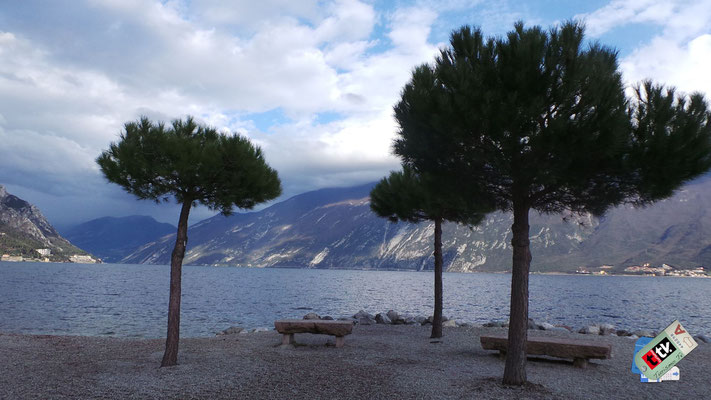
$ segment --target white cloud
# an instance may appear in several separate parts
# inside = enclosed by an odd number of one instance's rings
[[[661,1],[657,0],[614,0],[605,6],[589,14],[579,14],[574,17],[575,19],[584,20],[586,24],[586,33],[591,36],[597,37],[621,25],[632,23],[651,23],[662,24],[675,10],[677,2],[668,0]]]
[[[164,121],[190,114],[209,124],[243,133],[264,147],[269,162],[283,172],[284,186],[296,190],[314,189],[324,184],[350,184],[378,178],[398,165],[389,149],[395,130],[391,108],[414,65],[431,60],[437,48],[426,41],[436,14],[425,9],[400,10],[384,18],[390,41],[384,51],[368,53],[373,46],[387,37],[372,37],[375,25],[382,18],[369,3],[353,0],[305,3],[299,8],[292,2],[236,2],[196,1],[87,1],[88,7],[72,1],[43,8],[27,2],[32,11],[8,10],[53,23],[39,31],[33,22],[15,19],[0,36],[0,104],[4,117],[0,136],[5,145],[0,148],[0,181],[24,193],[47,193],[45,204],[60,203],[55,199],[90,192],[100,197],[117,191],[103,180],[93,160],[116,138],[124,122],[143,116]],[[291,120],[259,132],[247,115],[278,109]],[[317,123],[316,114],[335,111],[341,118],[326,124]],[[133,209],[118,206],[112,201],[112,211]],[[63,18],[50,18],[64,12]],[[238,30],[233,24],[246,24]]]
[[[98,216],[102,209],[109,215],[155,209],[130,203],[131,196],[104,182],[93,161],[116,138],[123,124],[142,115],[164,121],[190,114],[209,124],[245,134],[264,148],[267,160],[280,171],[287,195],[324,186],[354,184],[377,179],[399,165],[390,152],[396,129],[391,110],[415,65],[432,61],[440,43],[431,43],[429,38],[455,29],[442,14],[473,15],[472,23],[482,22],[485,33],[509,29],[516,18],[536,23],[507,2],[489,4],[479,0],[413,1],[390,7],[364,0],[265,0],[257,2],[249,0],[101,0],[37,2],[30,0],[3,5],[4,23],[0,36],[0,182],[29,194],[46,193],[44,203],[61,215],[63,197],[75,205],[76,218]],[[631,22],[663,25],[663,32],[621,62],[627,79],[650,77],[687,89],[709,90],[708,75],[700,73],[709,63],[709,1],[692,6],[678,1],[616,1],[587,17],[589,29],[599,35]],[[269,127],[251,115],[268,112],[277,115]],[[87,192],[96,194],[92,205],[78,200]],[[329,123],[318,116],[324,113],[332,116]]]
[[[676,87],[686,92],[700,91],[711,99],[711,76],[708,72],[711,61],[711,1],[655,0],[615,0],[606,6],[590,14],[577,16],[586,20],[587,31],[591,36],[596,37],[609,32],[613,34],[615,29],[632,24],[651,24],[661,27],[661,33],[651,38],[640,47],[635,49],[622,59],[620,65],[626,82],[631,85],[645,79],[651,79],[657,82]]]
[[[698,91],[704,93],[707,99],[711,100],[711,76],[708,71],[711,64],[711,34],[704,34],[684,43],[680,43],[672,39],[664,37],[657,37],[648,45],[636,50],[622,61],[621,66],[625,77],[630,84],[646,79],[652,79],[658,82],[673,86],[687,93]]]

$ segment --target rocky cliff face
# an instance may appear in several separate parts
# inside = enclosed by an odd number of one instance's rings
[[[21,256],[33,258],[42,258],[46,257],[54,261],[69,261],[69,257],[75,255],[87,255],[87,253],[77,248],[61,236],[45,218],[37,207],[7,192],[4,186],[0,185],[0,253],[15,256]],[[41,255],[36,249],[49,249],[50,253],[43,250]]]
[[[58,233],[44,217],[37,207],[7,192],[4,186],[0,185],[0,223],[12,229],[21,231],[33,238],[48,245],[52,244],[49,238],[58,237]]]
[[[258,212],[234,215],[230,217],[216,216],[190,227],[185,264],[204,265],[233,265],[259,267],[347,268],[420,270],[432,268],[433,224],[394,224],[377,217],[370,211],[368,194],[373,184],[353,188],[321,190],[300,195]],[[711,214],[706,212],[711,204],[711,180],[706,179],[687,186],[675,196],[647,209],[624,207],[611,210],[604,218],[598,219],[588,216],[541,215],[531,212],[532,271],[572,271],[581,266],[613,265],[619,268],[647,262],[654,264],[667,263],[684,267],[711,264]],[[493,213],[479,226],[472,228],[445,223],[443,234],[443,249],[445,265],[449,271],[510,271],[512,215],[505,213]],[[175,239],[172,235],[143,246],[125,258],[122,262],[168,264]]]

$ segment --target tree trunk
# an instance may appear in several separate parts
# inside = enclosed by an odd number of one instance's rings
[[[431,338],[441,338],[443,335],[442,321],[443,307],[443,295],[442,274],[443,270],[442,247],[442,243],[441,239],[442,233],[442,218],[435,218],[434,239],[434,257],[435,261],[434,276],[434,298],[435,302],[434,307],[434,314],[432,324],[432,329]]]
[[[528,287],[529,271],[531,259],[528,220],[530,207],[527,200],[514,199],[513,203],[514,215],[514,221],[512,227],[513,239],[512,237],[513,255],[511,293],[510,316],[508,335],[508,348],[503,380],[504,385],[523,385],[526,381],[526,348],[528,321]]]
[[[182,205],[178,226],[175,245],[171,257],[170,288],[167,337],[166,342],[165,352],[162,360],[161,367],[172,366],[177,365],[177,360],[179,339],[180,319],[181,287],[182,264],[186,248],[187,241],[188,219],[189,214],[192,204],[192,200],[185,200]]]

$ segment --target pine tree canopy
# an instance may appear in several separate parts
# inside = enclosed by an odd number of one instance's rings
[[[647,81],[636,87],[630,99],[626,97],[615,51],[596,43],[584,45],[584,27],[572,21],[547,31],[539,27],[525,28],[520,21],[506,37],[485,39],[480,29],[464,27],[451,33],[451,47],[441,51],[434,64],[416,67],[395,108],[395,115],[401,129],[393,151],[418,173],[446,174],[454,170],[466,183],[488,192],[501,210],[512,210],[514,197],[542,212],[559,212],[565,209],[600,214],[611,206],[626,202],[644,204],[669,196],[681,184],[707,171],[711,166],[711,127],[708,106],[701,94],[684,95]]]
[[[393,172],[387,177],[382,179],[370,192],[371,208],[378,216],[388,218],[395,223],[400,220],[414,223],[437,218],[472,226],[477,225],[490,210],[483,205],[477,203],[476,197],[467,196],[461,191],[448,190],[437,184],[434,179],[417,174],[409,166],[405,165],[402,171]]]
[[[233,206],[247,210],[259,203],[273,199],[281,194],[281,186],[277,172],[268,166],[259,148],[252,145],[248,139],[238,135],[226,135],[213,128],[199,125],[190,116],[184,120],[176,120],[168,127],[162,123],[154,123],[144,117],[137,121],[126,123],[117,143],[113,143],[97,158],[97,162],[108,180],[122,186],[125,190],[141,199],[148,199],[156,201],[166,201],[173,197],[180,203],[187,201],[201,204],[226,215],[232,212]]]

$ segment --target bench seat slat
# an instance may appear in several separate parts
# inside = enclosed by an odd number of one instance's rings
[[[352,333],[353,323],[349,321],[321,320],[279,320],[275,322],[275,327],[278,332],[283,334],[306,333],[323,334],[332,335],[337,337],[341,337]]]
[[[611,356],[611,346],[608,344],[603,344],[587,341],[570,340],[558,338],[529,337],[527,340],[527,349],[526,353],[532,355],[546,355],[559,358],[604,359],[609,359]],[[481,336],[481,340],[482,348],[486,350],[496,350],[506,352],[508,345],[508,338],[501,336]]]

